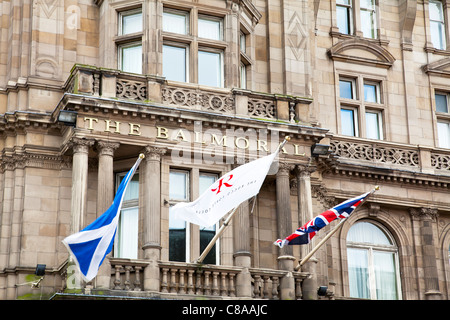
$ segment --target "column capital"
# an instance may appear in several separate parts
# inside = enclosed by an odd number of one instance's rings
[[[289,176],[290,171],[294,169],[295,165],[291,164],[292,163],[283,162],[279,162],[278,167],[277,177],[278,176]]]
[[[149,145],[145,147],[144,153],[146,157],[145,159],[149,160],[153,160],[160,161],[162,156],[167,152],[167,149],[162,147],[158,147]]]
[[[438,216],[438,210],[435,208],[429,208],[423,207],[421,208],[411,208],[410,207],[409,212],[413,220],[423,220],[436,221],[436,220]]]
[[[312,173],[316,171],[317,167],[316,166],[312,166],[308,164],[296,164],[295,167],[295,173],[296,173],[298,177],[310,177]]]
[[[89,148],[94,144],[94,140],[82,138],[74,137],[72,137],[70,143],[70,145],[73,149],[74,153],[86,153],[86,155],[89,151]]]
[[[110,156],[114,156],[114,152],[120,145],[121,144],[117,142],[103,141],[97,141],[95,146],[96,150],[97,151],[99,156],[105,155]]]

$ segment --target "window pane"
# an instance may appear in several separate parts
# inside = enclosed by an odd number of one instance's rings
[[[353,92],[353,81],[341,80],[339,81],[340,97],[343,98],[350,99],[354,99]]]
[[[240,34],[240,50],[245,53],[246,51],[246,36],[242,31]]]
[[[186,223],[184,220],[174,219],[170,211],[169,212],[169,260],[172,261],[186,262],[186,240],[187,234]]]
[[[216,227],[217,226],[213,225],[209,227],[204,227],[200,229],[200,252],[202,253],[208,245],[215,235],[216,231]],[[217,175],[213,174],[202,174],[202,172],[199,176],[199,193],[201,194],[207,190],[217,179]],[[203,263],[208,264],[216,264],[216,244],[213,247],[205,258]]]
[[[188,189],[187,191],[188,173],[186,172],[176,171],[172,171],[170,172],[169,181],[169,198],[172,200],[177,200],[188,201]]]
[[[372,102],[376,103],[378,102],[377,93],[377,85],[373,84],[364,84],[364,100],[367,102]]]
[[[376,33],[374,21],[374,17],[375,15],[373,11],[371,11],[361,10],[360,15],[361,13],[361,27],[363,34],[364,37],[369,38],[376,38]]]
[[[186,74],[187,74],[186,69],[186,48],[182,47],[177,47],[173,46],[163,45],[163,75],[167,80],[171,80],[185,82],[187,81]]]
[[[124,197],[124,201],[134,200],[138,199],[139,195],[139,175],[137,174],[135,174],[130,181],[127,187]],[[121,178],[121,182],[123,180],[124,176],[122,176]]]
[[[198,36],[202,38],[206,38],[214,40],[222,40],[221,29],[221,22],[217,20],[207,19],[203,18],[199,18],[198,21]]]
[[[448,112],[447,99],[447,95],[441,94],[435,94],[436,111],[439,112],[449,113]]]
[[[336,2],[337,4],[350,5],[351,0],[336,0]]]
[[[356,133],[355,128],[354,114],[354,110],[350,109],[341,109],[341,118],[342,134],[350,136],[355,136]]]
[[[375,0],[361,0],[360,3],[360,7],[362,8],[374,10],[375,8]]]
[[[439,22],[435,22],[431,21],[430,23],[431,33],[432,43],[434,47],[441,50],[445,49],[444,25],[443,24]]]
[[[137,73],[142,73],[142,45],[141,44],[135,46],[123,47],[121,49],[121,70],[126,72]]]
[[[118,227],[118,245],[116,257],[134,259],[138,259],[138,208],[135,207],[121,210],[119,226]]]
[[[188,16],[187,13],[182,13],[164,12],[163,15],[163,31],[176,33],[183,34],[187,34],[187,20]]]
[[[351,33],[350,26],[350,15],[349,8],[345,7],[338,6],[336,7],[337,15],[337,25],[338,27],[340,32],[345,34],[349,34]]]
[[[381,245],[392,245],[391,241],[381,229],[373,224],[368,222],[359,222],[352,226],[349,231],[347,237],[347,241],[362,243],[367,243]]]
[[[121,33],[122,35],[129,34],[142,31],[142,14],[140,11],[139,13],[129,14],[123,14],[122,17],[122,28]]]
[[[223,86],[222,85],[222,77],[221,54],[217,53],[202,51],[198,51],[198,79],[199,77],[198,83],[204,85],[219,87]]]
[[[242,63],[240,65],[240,88],[246,89],[247,79],[247,72],[246,65]]]
[[[374,260],[374,265],[376,285],[376,295],[378,300],[394,300],[398,298],[397,291],[397,280],[395,268],[395,258],[394,253],[388,252],[380,252],[374,250],[373,254]]]
[[[379,121],[380,123],[380,113],[366,112],[366,117],[365,115],[366,121],[366,126],[367,138],[372,139],[381,139],[381,127]]]
[[[439,21],[444,21],[443,14],[442,3],[438,1],[430,1],[429,6],[429,8],[430,20]]]
[[[450,148],[450,132],[449,123],[445,122],[439,122],[437,123],[438,133],[438,141],[439,147],[444,148]]]
[[[368,299],[370,298],[369,283],[368,258],[368,254],[366,250],[356,249],[352,248],[348,248],[347,251],[348,259],[350,294],[351,297]]]

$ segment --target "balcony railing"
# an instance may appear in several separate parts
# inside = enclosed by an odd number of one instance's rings
[[[109,292],[100,289],[101,294],[124,296],[128,295],[139,296],[148,296],[166,298],[183,298],[232,299],[240,296],[236,286],[248,286],[251,295],[244,298],[251,299],[266,299],[275,300],[280,299],[280,284],[283,278],[290,274],[295,280],[295,284],[292,290],[295,294],[295,298],[299,300],[302,298],[302,283],[310,274],[303,272],[292,272],[261,268],[249,268],[251,279],[248,283],[237,283],[238,275],[244,272],[244,268],[235,266],[207,265],[201,265],[189,263],[162,261],[158,262],[159,274],[159,289],[151,292],[146,292],[143,279],[145,268],[149,267],[148,261],[116,258],[109,258],[111,272]],[[73,283],[69,285],[68,278],[67,264],[61,268],[62,292],[72,288]],[[86,284],[81,281],[78,286],[79,291],[91,294],[97,289],[95,280]]]
[[[309,98],[261,93],[240,89],[217,88],[188,83],[168,81],[161,77],[149,75],[130,74],[116,70],[106,69],[83,65],[75,65],[64,87],[65,92],[71,93],[130,101],[146,103],[155,103],[175,108],[202,111],[230,115],[246,116],[252,118],[291,123],[301,122],[300,115],[313,100]]]
[[[340,163],[347,164],[356,164],[387,169],[396,169],[405,172],[436,174],[443,176],[450,176],[450,150],[416,145],[409,145],[391,142],[350,137],[338,136],[334,136],[330,142],[332,154],[339,158]],[[443,182],[431,182],[430,183],[447,185]],[[378,172],[381,176],[383,172]],[[378,174],[374,171],[373,174]]]

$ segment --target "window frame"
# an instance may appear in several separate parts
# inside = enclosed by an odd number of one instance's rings
[[[139,255],[139,247],[136,247],[136,256],[134,257],[125,256],[122,251],[121,244],[120,233],[123,215],[123,211],[133,209],[137,209],[137,217],[138,233],[139,231],[139,222],[140,224],[139,218],[140,212],[139,202],[140,190],[138,190],[137,198],[132,200],[124,200],[122,203],[120,217],[118,222],[117,231],[117,235],[114,240],[113,255],[116,258],[120,258],[137,259]],[[127,172],[119,172],[115,174],[115,190],[116,192],[123,178],[126,176]],[[132,178],[138,177],[138,183],[140,183],[140,179],[139,170],[137,170]],[[137,243],[139,244],[139,233],[136,234]]]
[[[447,48],[447,24],[445,10],[446,12],[446,5],[442,2],[444,1],[434,0],[430,0],[428,6],[428,14],[430,29],[430,42],[436,50],[446,50]],[[438,47],[433,41],[434,38],[432,33],[433,29],[432,27],[432,23],[440,24],[441,26],[442,34],[438,35],[442,38],[442,47]],[[432,20],[430,7],[431,3],[439,4],[442,16],[442,20]]]
[[[185,49],[185,81],[180,81],[182,82],[189,83],[190,81],[190,48],[189,44],[183,43],[184,42],[179,42],[165,41],[162,46],[162,50],[165,46],[183,48]],[[162,65],[164,65],[164,51],[163,49],[162,54],[163,61]],[[177,80],[167,79],[170,81],[179,81]],[[163,69],[163,76],[164,74],[164,67]]]
[[[226,25],[226,17],[227,13],[223,12],[222,14],[215,11],[214,13],[208,13],[204,10],[200,11],[196,7],[182,8],[181,7],[173,8],[164,4],[162,16],[164,20],[164,13],[184,14],[187,18],[187,34],[180,34],[162,30],[162,45],[183,46],[188,48],[186,67],[186,83],[199,84],[199,51],[216,52],[220,52],[220,77],[219,86],[212,86],[216,88],[224,88],[227,84],[227,80],[225,76],[225,64],[226,52],[229,47],[227,36],[225,31]],[[199,36],[199,20],[204,20],[215,21],[219,23],[219,40]],[[164,77],[164,69],[162,73]],[[164,25],[164,21],[161,23]],[[194,66],[191,68],[188,66]]]
[[[338,133],[347,136],[343,132],[342,113],[342,109],[353,109],[356,119],[354,122],[355,128],[355,135],[352,137],[358,137],[370,139],[373,139],[368,137],[368,132],[366,116],[367,112],[375,113],[375,112],[379,113],[378,119],[380,140],[385,140],[387,135],[386,132],[386,128],[384,124],[387,110],[385,99],[383,93],[386,79],[382,77],[362,74],[354,74],[350,72],[342,71],[336,71],[336,81],[338,84],[336,87],[336,98],[338,117]],[[341,82],[351,82],[353,98],[349,98],[341,97]],[[375,87],[376,102],[366,101],[365,98],[365,85],[374,85]]]
[[[117,11],[117,35],[114,39],[116,46],[117,68],[122,71],[126,72],[142,74],[144,73],[144,66],[143,55],[144,51],[143,42],[144,18],[143,12],[141,7],[136,8],[123,8]],[[135,47],[133,46],[141,46],[141,71],[139,72],[127,71],[123,69],[123,48]],[[123,17],[135,14],[140,12],[141,16],[141,31],[123,34]]]
[[[354,34],[354,21],[353,23],[354,15],[354,9],[353,0],[348,0],[349,4],[339,3],[337,2],[340,0],[336,0],[336,22],[337,28],[341,34],[350,35]],[[344,8],[345,8],[347,16],[348,29],[347,32],[342,32],[339,27],[338,16],[338,12],[337,7]]]
[[[350,231],[350,229],[359,223],[369,223],[380,229],[391,243],[391,245],[356,242],[345,240],[346,246],[347,263],[348,281],[348,294],[350,298],[350,282],[348,250],[350,249],[367,250],[368,254],[368,281],[370,284],[369,291],[370,299],[377,300],[375,272],[376,267],[374,264],[374,252],[381,252],[392,253],[394,258],[395,279],[397,296],[396,300],[402,300],[401,280],[399,254],[399,248],[393,236],[385,226],[375,220],[367,219],[363,219],[354,222],[347,232],[347,238]],[[352,297],[356,299],[360,297]]]
[[[434,88],[434,97],[433,101],[434,107],[433,107],[436,119],[436,146],[440,148],[450,149],[450,92],[440,88]],[[438,111],[437,108],[436,95],[446,96],[447,112]],[[441,123],[447,125],[447,134],[448,136],[446,145],[444,145],[442,139],[440,139],[441,135],[440,128],[439,124]]]

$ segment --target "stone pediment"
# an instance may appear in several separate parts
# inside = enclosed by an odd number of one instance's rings
[[[389,68],[394,64],[395,59],[389,51],[378,44],[372,41],[356,38],[343,41],[338,43],[329,49],[327,53],[332,60],[337,61],[341,61],[384,68]]]
[[[450,77],[450,57],[445,58],[423,66],[422,68],[426,73],[443,77]]]

